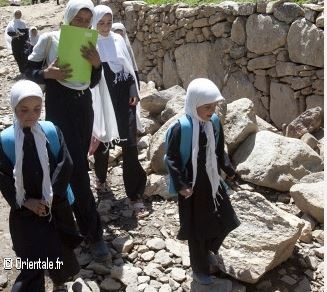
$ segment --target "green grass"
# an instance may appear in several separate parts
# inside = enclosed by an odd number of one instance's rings
[[[202,4],[204,4],[215,3],[215,4],[223,2],[223,0],[184,0],[183,3],[187,4],[190,6],[196,6]],[[145,0],[146,3],[156,5],[172,4],[181,3],[180,1],[172,0]],[[307,3],[311,3],[315,0],[290,0],[290,2],[293,2],[299,4]],[[256,2],[256,0],[234,0],[235,2],[250,3]],[[0,0],[0,7],[3,6],[8,6],[8,0]],[[21,5],[29,5],[31,4],[31,0],[21,0]]]

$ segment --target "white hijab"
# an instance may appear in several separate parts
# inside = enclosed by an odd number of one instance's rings
[[[220,177],[218,173],[218,167],[217,163],[215,139],[212,121],[205,122],[197,115],[197,108],[202,105],[216,102],[220,100],[224,99],[216,85],[208,79],[204,78],[198,78],[191,81],[187,89],[185,104],[184,111],[185,109],[185,114],[189,115],[192,119],[193,128],[192,143],[192,159],[193,177],[192,188],[195,185],[197,173],[197,162],[199,147],[199,128],[200,122],[202,125],[207,138],[206,157],[206,169],[212,188],[212,196],[216,204],[216,196],[220,182]]]
[[[14,12],[14,19],[11,20],[8,24],[5,30],[5,40],[7,48],[10,51],[12,51],[11,44],[12,36],[11,38],[8,34],[8,32],[17,32],[19,28],[20,29],[26,29],[26,25],[24,21],[20,19],[15,18],[15,14],[20,11],[21,13],[21,10],[17,9]]]
[[[31,26],[33,27],[30,27],[29,32],[29,41],[32,46],[35,46],[39,38],[39,36],[37,28],[35,26]],[[33,30],[36,30],[37,34],[34,36],[32,33]]]
[[[122,30],[123,32],[123,36],[126,46],[131,58],[134,70],[134,71],[138,71],[138,69],[135,58],[134,53],[129,40],[126,30],[125,26],[122,23],[118,22],[117,23],[113,23],[111,30],[111,31],[115,32],[118,30]]]
[[[24,133],[20,123],[15,114],[15,110],[20,101],[27,97],[34,96],[40,97],[44,102],[44,99],[42,91],[38,84],[28,80],[21,80],[14,84],[10,93],[10,100],[12,109],[14,113],[14,121],[15,153],[16,159],[13,174],[15,182],[16,196],[16,202],[21,207],[25,200],[25,191],[23,181],[23,177],[22,168],[24,153],[23,151]],[[42,194],[44,199],[47,203],[48,207],[51,207],[53,196],[53,194],[50,176],[49,161],[46,145],[47,141],[46,137],[39,123],[37,123],[31,127],[31,131],[34,137],[38,155],[43,172],[42,189]]]
[[[42,62],[46,57],[46,62],[49,66],[57,57],[58,53],[58,47],[60,35],[60,31],[55,31],[47,33],[43,33],[40,37],[36,45],[34,46],[33,51],[28,57],[28,61],[29,60],[36,62]],[[64,15],[64,24],[69,25],[70,23],[80,10],[84,8],[89,9],[93,16],[94,10],[94,6],[92,0],[71,0],[67,3]],[[72,89],[79,90],[84,90],[88,88],[90,84],[89,82],[85,83],[77,83],[58,81],[62,85]],[[50,48],[46,56],[46,50],[48,46],[48,43],[50,43]]]
[[[116,75],[116,80],[119,80],[119,78],[127,78],[128,74],[132,75],[135,81],[138,94],[139,90],[135,73],[130,55],[128,51],[124,40],[121,35],[111,32],[110,32],[107,37],[101,36],[99,33],[97,44],[100,57],[102,62],[107,62],[110,68]],[[103,5],[97,5],[94,9],[94,15],[92,25],[92,29],[97,29],[98,22],[102,19],[105,14],[109,14],[113,17],[112,11],[109,6]],[[140,106],[138,102],[136,109],[136,115],[137,127],[139,131],[143,132],[144,129],[140,121]]]

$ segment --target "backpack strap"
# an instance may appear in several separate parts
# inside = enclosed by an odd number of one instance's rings
[[[180,153],[182,162],[182,166],[184,169],[190,157],[191,150],[192,144],[192,140],[193,128],[192,121],[191,117],[187,115],[184,115],[177,120],[179,121],[181,128],[181,136],[180,149]]]
[[[57,131],[55,126],[52,122],[48,121],[39,121],[39,123],[47,138],[49,142],[49,146],[51,151],[57,160],[59,153],[60,149],[60,145],[58,136]]]
[[[2,148],[5,154],[12,164],[13,166],[15,163],[15,152],[14,133],[14,128],[12,124],[11,126],[1,131],[0,135]]]
[[[217,147],[218,144],[219,137],[220,131],[220,121],[219,117],[215,112],[211,117],[211,121],[213,125],[215,132],[215,141]]]

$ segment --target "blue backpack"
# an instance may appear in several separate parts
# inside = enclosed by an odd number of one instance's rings
[[[177,122],[179,122],[181,127],[180,155],[182,162],[182,170],[184,171],[187,163],[190,158],[191,152],[192,138],[193,128],[192,121],[191,117],[187,115],[183,115],[183,116],[179,118]],[[219,118],[217,114],[213,114],[211,119],[214,129],[216,146],[218,144],[220,125]],[[168,191],[172,197],[177,196],[178,192],[176,190],[171,177],[169,173],[169,167],[168,169],[166,154],[164,156],[164,162],[166,166],[169,176]],[[168,128],[166,132],[165,139],[165,150],[167,151],[169,141],[171,137],[171,131],[175,124],[174,124]]]
[[[14,166],[16,158],[15,155],[15,146],[14,131],[14,127],[10,126],[2,131],[0,135],[2,147],[5,154],[9,159]],[[52,122],[48,121],[38,121],[47,138],[49,142],[50,150],[57,160],[60,148],[59,138],[58,137],[56,128]],[[67,198],[71,206],[74,202],[75,198],[72,190],[70,185],[68,185],[67,190]]]

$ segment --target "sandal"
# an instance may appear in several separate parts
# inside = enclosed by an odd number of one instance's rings
[[[139,202],[137,201],[135,202],[131,202],[131,208],[134,212],[137,218],[142,218],[146,217],[150,214],[147,210],[143,202]]]

